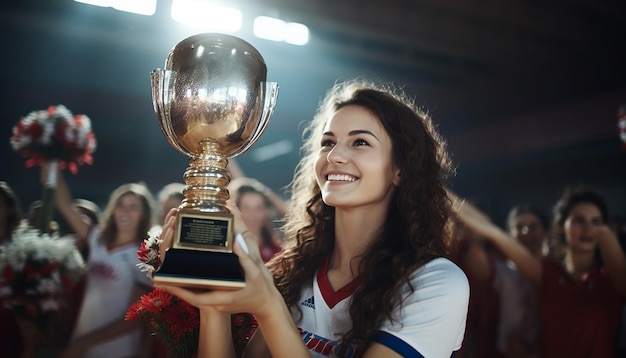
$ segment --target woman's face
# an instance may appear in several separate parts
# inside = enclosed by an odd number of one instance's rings
[[[238,202],[238,208],[241,212],[241,216],[247,227],[252,230],[259,230],[262,226],[266,224],[269,218],[269,211],[263,196],[259,193],[248,192],[240,195]]]
[[[592,251],[596,248],[598,228],[603,225],[603,221],[601,212],[595,204],[587,203],[581,203],[572,207],[569,214],[564,223],[563,228],[565,237],[570,249],[583,252]]]
[[[541,255],[544,242],[546,238],[546,231],[537,215],[530,213],[521,213],[515,217],[511,223],[510,231],[512,236],[531,251],[536,256]]]
[[[378,118],[372,112],[361,106],[349,105],[338,110],[327,123],[324,129],[324,133],[320,139],[320,147],[315,165],[316,178],[324,201],[327,205],[336,207],[349,208],[361,206],[383,205],[388,206],[395,187],[399,182],[399,171],[392,162],[392,144],[391,139]]]
[[[133,194],[129,193],[120,197],[113,213],[116,225],[118,230],[136,231],[144,214],[144,210],[142,202],[140,198]]]

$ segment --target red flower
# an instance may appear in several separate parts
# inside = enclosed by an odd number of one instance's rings
[[[138,257],[141,262],[147,263],[149,259],[148,257],[149,253],[150,255],[151,249],[146,246],[146,242],[144,241],[143,241],[140,248],[137,252]]]
[[[125,320],[144,319],[148,325],[167,346],[171,357],[195,357],[199,338],[199,314],[197,309],[185,301],[162,290],[155,289],[131,305],[125,316]],[[233,342],[237,356],[241,355],[248,341],[258,326],[254,316],[247,314],[237,314],[231,316]]]

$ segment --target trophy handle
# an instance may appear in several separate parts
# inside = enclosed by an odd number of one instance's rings
[[[259,124],[251,136],[249,141],[242,147],[226,157],[232,159],[248,150],[253,145],[254,145],[259,138],[264,132],[273,113],[277,100],[279,85],[275,82],[266,82],[264,90],[264,101],[263,112]]]

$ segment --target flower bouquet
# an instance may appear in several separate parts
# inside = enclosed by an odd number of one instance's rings
[[[35,322],[42,328],[46,322],[47,314],[58,310],[65,305],[67,295],[84,273],[84,262],[74,243],[74,239],[70,237],[61,237],[57,234],[43,235],[23,221],[15,231],[10,242],[0,247],[0,304],[24,319]]]
[[[13,129],[13,136],[9,139],[14,150],[20,152],[27,158],[26,166],[30,167],[41,164],[47,161],[57,160],[62,168],[68,167],[72,173],[77,173],[77,164],[92,164],[92,154],[96,146],[95,136],[91,128],[91,120],[85,115],[74,115],[63,105],[50,106],[45,110],[34,111],[21,118]]]
[[[68,295],[84,272],[85,265],[72,237],[60,237],[58,233],[52,232],[50,225],[54,200],[54,190],[56,178],[56,168],[51,168],[50,175],[37,216],[37,226],[32,228],[25,220],[11,235],[11,240],[0,247],[0,304],[27,321],[35,324],[40,331],[45,330],[50,313],[58,310],[67,304]],[[72,115],[65,106],[51,106],[45,110],[35,111],[20,119],[13,129],[13,135],[9,138],[13,149],[27,157],[26,166],[29,167],[50,161],[52,166],[57,164],[62,168],[68,167],[74,174],[78,164],[91,163],[92,159],[91,154],[95,148],[95,139],[89,118],[83,115]]]
[[[18,123],[14,127],[10,142],[13,149],[29,159],[25,162],[27,168],[47,162],[51,163],[50,175],[46,184],[38,217],[37,227],[42,233],[50,231],[49,225],[52,215],[54,192],[56,181],[56,168],[57,164],[61,169],[69,168],[72,173],[76,173],[78,164],[92,164],[92,154],[96,146],[96,139],[91,127],[91,120],[85,115],[74,115],[63,105],[50,106],[45,110],[34,111],[19,119]]]
[[[197,353],[199,334],[199,314],[197,309],[185,301],[162,290],[156,289],[143,296],[130,307],[126,314],[125,320],[144,319],[155,334],[168,348],[170,358],[184,358],[195,357]],[[232,335],[236,354],[240,358],[248,341],[258,325],[253,316],[249,314],[240,313],[231,316]],[[137,252],[141,262],[137,265],[151,278],[162,262],[159,257],[159,246],[161,242],[157,236],[149,234],[148,238],[143,242],[141,248]]]

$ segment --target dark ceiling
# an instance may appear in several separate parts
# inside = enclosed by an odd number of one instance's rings
[[[237,160],[247,174],[256,177],[277,190],[288,184],[297,161],[303,123],[312,117],[319,100],[335,81],[359,76],[383,79],[404,86],[431,114],[448,140],[459,170],[453,185],[463,194],[476,199],[489,209],[501,210],[517,200],[534,201],[545,206],[553,201],[564,184],[583,182],[602,187],[619,212],[626,213],[626,158],[617,138],[617,108],[626,101],[626,4],[623,0],[499,1],[456,1],[446,0],[390,1],[270,0],[261,2],[225,2],[240,6],[244,15],[244,27],[238,35],[258,48],[268,64],[268,80],[277,81],[281,88],[276,110],[266,131],[257,144]],[[0,4],[1,82],[2,132],[7,141],[1,147],[3,162],[0,179],[7,180],[27,203],[38,197],[37,170],[23,168],[23,161],[8,145],[11,128],[20,116],[58,102],[91,118],[98,142],[93,165],[68,178],[75,194],[104,204],[111,189],[126,181],[145,181],[155,193],[164,183],[180,180],[188,159],[169,146],[159,129],[152,108],[148,72],[163,65],[167,52],[179,41],[195,32],[169,19],[169,1],[158,0],[157,14],[147,17],[76,3],[70,0],[12,0]],[[250,33],[251,18],[258,15],[271,15],[310,26],[311,42],[302,47],[256,39]]]

